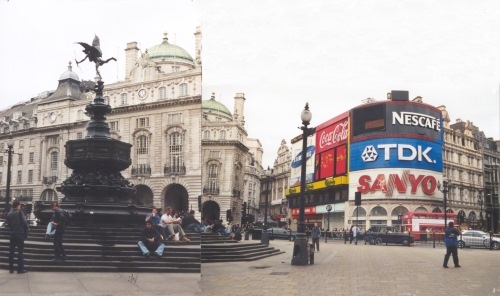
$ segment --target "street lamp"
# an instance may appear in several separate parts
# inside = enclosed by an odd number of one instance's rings
[[[4,212],[6,216],[10,211],[10,201],[11,197],[10,193],[11,177],[11,171],[12,159],[14,140],[10,137],[7,141],[8,153],[7,174],[6,196],[5,207]]]
[[[268,167],[268,169],[264,171],[265,188],[266,192],[266,196],[264,208],[264,219],[262,233],[261,240],[261,244],[268,246],[269,244],[269,238],[267,230],[267,219],[268,213],[267,215],[268,206],[269,186],[270,186],[272,170]]]
[[[480,212],[479,216],[480,224],[481,230],[482,228],[482,223],[483,217],[482,210],[483,204],[483,200],[481,195],[479,195],[478,198],[478,202],[480,206]]]
[[[452,187],[452,184],[445,178],[443,178],[443,182],[442,186],[441,184],[438,180],[437,188],[439,191],[443,193],[444,199],[444,221],[445,229],[447,226],[447,194]]]
[[[308,103],[306,103],[305,107],[301,114],[301,118],[303,126],[299,128],[303,131],[302,138],[302,146],[301,169],[300,195],[299,202],[299,217],[296,237],[294,241],[293,257],[291,264],[294,265],[308,265],[307,240],[305,232],[304,213],[304,208],[306,177],[306,170],[307,138],[316,130],[312,128],[307,127],[310,123],[312,115],[309,109]]]

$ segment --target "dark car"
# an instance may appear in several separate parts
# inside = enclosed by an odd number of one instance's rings
[[[281,228],[270,228],[267,230],[268,232],[269,239],[276,239],[274,238],[280,239],[295,240],[296,234],[296,232],[290,230],[286,230]]]
[[[400,244],[404,246],[408,246],[415,242],[415,238],[407,233],[398,232],[400,230],[392,226],[372,226],[366,231],[365,236],[365,242],[375,245],[376,244]]]

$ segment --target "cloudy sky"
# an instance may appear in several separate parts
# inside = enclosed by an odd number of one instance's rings
[[[58,76],[67,68],[67,61],[83,57],[77,41],[91,42],[94,33],[99,35],[105,57],[114,55],[120,61],[102,68],[103,79],[109,83],[123,78],[124,61],[123,50],[127,42],[138,41],[142,49],[159,44],[164,31],[169,32],[169,40],[194,54],[194,32],[197,25],[202,25],[203,39],[203,99],[209,99],[212,91],[232,112],[234,94],[241,92],[246,96],[245,114],[246,126],[250,137],[260,139],[265,151],[264,166],[272,165],[281,140],[287,141],[299,134],[300,114],[305,104],[309,102],[313,117],[311,126],[315,126],[363,102],[368,97],[383,101],[390,90],[408,90],[411,98],[422,96],[425,103],[446,106],[453,122],[457,119],[470,120],[490,137],[500,139],[500,18],[500,2],[495,0],[472,1],[460,0],[386,0],[304,1],[280,0],[140,1],[42,1],[0,0],[0,37],[3,42],[0,52],[1,73],[0,108],[31,98],[44,90],[56,89]],[[93,78],[93,67],[88,63],[74,69],[81,79]]]

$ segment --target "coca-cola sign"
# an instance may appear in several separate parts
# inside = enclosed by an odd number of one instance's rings
[[[344,117],[344,119],[333,124],[321,130],[317,131],[316,136],[316,154],[321,152],[338,146],[343,144],[347,142],[348,134],[348,119]]]

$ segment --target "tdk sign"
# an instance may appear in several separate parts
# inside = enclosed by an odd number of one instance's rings
[[[385,138],[353,143],[351,145],[351,171],[378,168],[409,168],[424,169],[442,172],[442,146],[433,142],[415,139],[393,138]]]
[[[417,126],[437,131],[441,130],[440,125],[441,127],[440,119],[429,115],[419,113],[411,112],[403,112],[405,111],[398,112],[392,111],[392,123],[393,125],[397,123],[401,125],[412,126]]]

